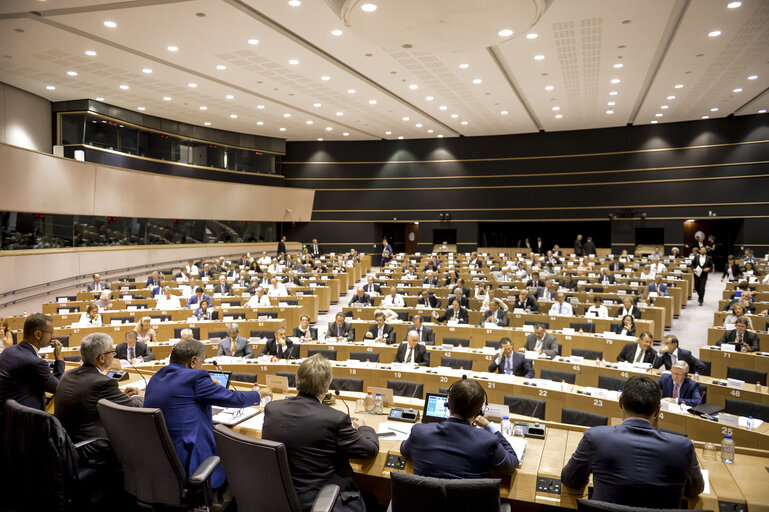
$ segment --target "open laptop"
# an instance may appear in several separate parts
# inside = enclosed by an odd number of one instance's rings
[[[448,396],[447,394],[434,393],[426,393],[422,418],[422,423],[441,422],[449,417]]]
[[[209,371],[209,375],[220,385],[224,388],[228,388],[230,383],[232,372],[226,371]]]

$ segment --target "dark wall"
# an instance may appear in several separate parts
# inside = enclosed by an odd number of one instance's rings
[[[683,222],[688,219],[746,219],[732,241],[738,246],[752,246],[762,255],[769,245],[769,173],[765,172],[769,158],[769,116],[758,115],[702,121],[579,131],[500,136],[388,141],[322,142],[288,142],[283,167],[287,186],[316,188],[312,223],[284,227],[289,239],[308,240],[315,237],[327,245],[371,251],[372,243],[379,242],[387,224],[420,221],[420,250],[430,249],[433,228],[455,228],[460,251],[470,250],[481,241],[479,222],[486,228],[490,222],[527,224],[518,240],[535,232],[531,227],[534,222],[568,222],[574,229],[558,232],[566,239],[572,239],[585,221],[609,222],[610,240],[598,241],[598,246],[633,249],[637,227],[663,228],[667,249],[685,244]],[[403,234],[402,226],[390,226],[390,232]],[[440,220],[440,213],[450,213],[450,221]]]

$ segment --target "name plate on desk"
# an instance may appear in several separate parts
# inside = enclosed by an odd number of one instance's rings
[[[728,387],[732,387],[740,389],[744,389],[745,382],[741,380],[732,378],[727,378],[726,382]]]
[[[718,423],[735,427],[739,426],[739,416],[734,415],[723,412],[718,413]]]
[[[528,350],[524,352],[525,359],[534,360],[539,359],[539,353],[536,351],[528,351]]]

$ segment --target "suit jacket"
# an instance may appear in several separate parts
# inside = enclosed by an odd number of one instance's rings
[[[420,296],[417,301],[417,304],[424,305],[433,308],[440,308],[441,302],[435,295],[429,294],[427,304],[425,304],[425,300]]]
[[[435,341],[435,334],[431,327],[423,324],[420,329],[416,329],[413,324],[409,325],[406,331],[406,336],[403,341],[407,341],[407,336],[409,331],[414,330],[418,331],[420,336],[419,341],[423,342],[427,345],[434,345]]]
[[[612,328],[612,331],[616,333],[617,334],[621,334],[622,331],[624,327],[624,324],[620,323]],[[630,331],[626,333],[626,335],[631,336],[635,336],[636,330],[635,326],[633,326],[633,327]]]
[[[298,395],[267,403],[264,413],[263,439],[284,443],[287,451],[291,477],[302,508],[306,511],[310,509],[319,490],[326,484],[340,484],[340,492],[334,507],[334,511],[364,511],[365,507],[353,480],[353,472],[347,458],[370,458],[378,455],[379,445],[375,430],[367,425],[356,430],[352,427],[349,415],[324,405],[315,396],[299,393]]]
[[[387,345],[396,343],[395,331],[392,325],[385,324],[383,326],[383,337]],[[368,332],[371,333],[375,340],[378,336],[378,326],[376,324],[369,326]]]
[[[260,353],[259,356],[268,355],[278,357],[284,359],[298,359],[300,355],[300,346],[295,344],[290,340],[286,340],[286,347],[282,350],[282,354],[279,354],[278,348],[278,344],[275,338],[273,338],[268,341]]]
[[[192,305],[197,304],[198,304],[198,299],[197,294],[193,293],[193,294],[188,301],[185,307],[188,308]],[[209,304],[209,306],[213,306],[213,301],[210,295],[203,293],[201,297],[201,301],[203,300],[207,300]]]
[[[679,389],[679,395],[676,403],[680,404],[684,400],[687,405],[693,407],[699,405],[701,402],[701,396],[698,384],[691,379],[687,377],[684,381]],[[662,398],[673,397],[674,383],[670,374],[663,374],[658,381],[658,384],[662,391]]]
[[[687,362],[690,372],[701,372],[706,369],[706,365],[694,356],[691,351],[683,349],[679,347],[678,350],[678,359]],[[663,354],[657,354],[653,363],[653,368],[659,368],[664,366],[665,370],[670,370],[672,367],[672,358],[670,353],[665,353]]]
[[[374,292],[380,294],[381,296],[381,286],[378,284],[374,283],[371,285],[368,284],[364,285],[364,289],[366,293],[370,293]],[[371,287],[372,289],[369,288]]]
[[[293,280],[287,277],[281,281],[285,284],[291,284],[296,286],[300,286],[302,285],[301,281],[298,277],[294,277]]]
[[[659,284],[659,290],[656,283],[657,282],[653,282],[649,284],[648,288],[650,292],[657,292],[659,296],[660,295],[668,296],[669,294],[668,288],[666,284],[664,282]]]
[[[423,285],[429,285],[438,287],[439,283],[438,279],[435,275],[431,280],[427,277],[425,277],[423,281]]]
[[[308,330],[310,335],[310,339],[315,340],[319,339],[318,338],[318,333],[317,328],[309,327]],[[304,335],[303,334],[299,327],[295,327],[291,336],[300,338]]]
[[[604,283],[613,284],[615,283],[615,279],[613,275],[604,275],[602,274],[599,279],[599,283]]]
[[[449,417],[446,421],[438,423],[423,423],[414,425],[408,439],[401,444],[400,449],[402,454],[413,461],[415,475],[439,478],[489,478],[492,473],[512,474],[516,469],[519,462],[512,448],[501,433],[494,433],[485,429],[477,429],[461,418]]]
[[[229,356],[250,358],[254,358],[254,354],[247,339],[238,335],[236,342],[236,350],[234,354],[232,353],[231,348],[232,339],[228,336],[220,341],[220,345],[216,356]]]
[[[483,266],[482,260],[480,258],[476,258],[476,259],[468,261],[468,265],[475,265],[477,269],[478,268],[482,268]]]
[[[560,286],[568,290],[573,291],[577,290],[578,284],[577,280],[573,278],[572,279],[568,284],[565,280],[565,279],[560,281]]]
[[[587,484],[589,475],[593,473],[593,492],[592,499],[637,507],[678,509],[682,497],[693,497],[703,491],[704,484],[691,441],[685,437],[658,431],[645,419],[629,418],[617,426],[601,426],[588,429],[584,434],[576,450],[560,475],[562,483],[569,487],[579,488]]]
[[[352,306],[359,303],[367,306],[372,304],[371,297],[370,299],[369,295],[364,293],[364,295],[362,298],[357,295],[357,293],[356,293],[351,300],[348,306]]]
[[[96,284],[93,280],[92,282],[91,281],[87,286],[87,291],[99,291],[110,290],[110,284],[103,281],[99,282],[98,290]]]
[[[707,278],[708,274],[713,271],[713,263],[712,258],[706,254],[704,266],[700,264],[700,255],[696,255],[694,259],[692,260],[691,267],[693,271],[699,267],[704,269],[708,268],[711,272],[705,272],[703,271],[699,278]],[[696,274],[694,277],[697,278]]]
[[[156,280],[154,280],[150,275],[147,280],[146,285],[145,283],[145,288],[148,288],[156,286],[160,286],[160,277]],[[176,277],[181,277],[178,273]]]
[[[526,287],[529,288],[534,287],[541,288],[539,287],[543,287],[547,284],[542,279],[538,279],[536,282],[532,279],[531,279],[526,282]]]
[[[498,326],[507,327],[509,324],[509,320],[504,310],[501,307],[497,309],[496,317]],[[494,314],[489,308],[484,314],[481,322],[481,326],[485,324],[488,318],[492,317]]]
[[[321,246],[310,245],[306,247],[308,248],[308,253],[314,258],[321,256],[323,253]]]
[[[744,334],[743,341],[750,346],[749,351],[754,352],[760,350],[759,339],[756,333],[746,330]],[[736,328],[725,332],[722,336],[716,343],[716,345],[720,346],[724,343],[729,343],[734,344],[736,340],[737,334]]]
[[[460,307],[457,315],[458,323],[464,324],[468,324],[468,312],[466,308]],[[454,317],[454,311],[453,307],[449,307],[446,311],[444,315],[440,316],[437,320],[440,322],[448,321]]]
[[[430,358],[425,345],[419,343],[414,348],[414,362],[422,366],[430,366]],[[401,343],[398,348],[396,353],[395,362],[404,363],[407,355],[410,344],[406,343]]]
[[[538,312],[539,310],[537,302],[533,297],[527,295],[526,301],[521,303],[518,296],[516,296],[513,306],[514,309],[518,308],[526,310],[533,312]]]
[[[230,284],[228,283],[223,284],[225,285],[217,284],[214,287],[214,291],[215,293],[219,293],[223,295],[231,295],[232,293],[232,288]],[[214,304],[208,304],[212,306]]]
[[[630,342],[625,345],[618,356],[617,360],[620,362],[624,362],[633,363],[635,359],[636,350],[638,346],[638,342]],[[642,359],[642,363],[653,363],[657,355],[656,351],[652,348],[649,348],[645,353]]]
[[[583,256],[583,244],[581,240],[575,240],[574,245],[574,252],[576,256]]]
[[[350,341],[353,341],[353,330],[352,326],[348,322],[344,322],[340,329],[341,337],[346,338]],[[326,338],[334,338],[338,337],[338,331],[337,326],[335,321],[331,321],[333,322],[329,322],[327,331]]]
[[[469,300],[467,296],[463,294],[463,295],[460,301],[460,306],[463,308],[469,308]],[[448,299],[448,303],[447,306],[451,306],[456,299],[457,301],[457,296],[452,296]]]
[[[135,348],[135,357],[141,357],[145,361],[155,360],[156,358],[151,349],[146,343],[137,341]],[[127,343],[124,342],[117,345],[115,357],[119,359],[123,359],[127,360],[128,348]]]
[[[559,345],[555,336],[549,333],[545,333],[542,344],[542,350],[549,358],[558,355],[559,349]],[[536,334],[528,334],[524,347],[527,350],[534,350],[537,342]]]
[[[179,363],[171,363],[157,371],[148,383],[145,394],[144,406],[148,408],[161,408],[166,424],[175,449],[189,477],[206,457],[218,454],[213,434],[212,413],[211,406],[236,407],[246,407],[260,403],[260,394],[255,391],[242,392],[230,390],[215,384],[206,370],[189,369]],[[225,476],[222,467],[218,466],[211,476],[211,484],[214,489],[224,484]]]
[[[594,243],[592,242],[585,242],[583,245],[583,256],[588,256],[594,254],[596,254],[596,247]]]
[[[278,256],[282,253],[285,253],[286,251],[286,246],[285,244],[281,239],[278,243],[276,252],[276,256]]]
[[[524,355],[520,353],[512,352],[512,371],[514,375],[527,378],[532,378],[535,376],[535,372],[530,361],[526,359]],[[497,357],[495,356],[488,368],[488,372],[492,372],[504,373],[507,358],[503,355],[500,365],[497,365]]]
[[[731,266],[732,271],[732,275],[733,279],[738,280],[742,274],[741,266],[735,263]],[[723,279],[728,277],[728,273],[729,265],[727,264],[726,263],[725,268],[723,275]]]
[[[609,265],[609,270],[613,271],[614,272],[625,269],[625,267],[624,263],[620,262],[614,262]]]
[[[55,393],[61,376],[64,372],[64,361],[55,361],[53,375],[47,362],[39,357],[35,352],[35,347],[23,341],[6,348],[0,354],[0,417],[6,400],[13,399],[22,405],[41,410],[45,409],[45,392]]]

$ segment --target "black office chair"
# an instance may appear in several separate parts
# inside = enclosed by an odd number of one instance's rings
[[[605,375],[599,375],[597,387],[603,389],[611,390],[616,391],[622,391],[623,387],[626,382],[626,379]]]
[[[452,357],[441,357],[441,366],[456,369],[472,370],[473,359],[468,359]]]
[[[566,423],[591,427],[595,426],[608,425],[608,417],[601,415],[585,411],[565,408],[562,408],[561,423]]]
[[[64,347],[68,347],[69,345],[69,336],[56,336],[55,339],[57,339]]]
[[[13,340],[13,344],[16,345],[18,342],[17,336],[17,332],[15,331],[11,331],[12,336]]]
[[[104,322],[110,324],[114,321],[120,321],[120,323],[134,323],[135,321],[134,317],[128,316],[115,316],[110,318],[109,322]]]
[[[703,360],[699,360],[704,364],[705,368],[701,371],[700,370],[700,375],[709,376],[711,376],[712,363],[711,361]],[[689,370],[692,371],[692,369]]]
[[[589,293],[603,293],[604,291],[604,287],[602,286],[587,286],[585,290]]]
[[[174,338],[180,338],[181,336],[181,331],[186,328],[190,328],[192,330],[192,334],[194,339],[200,340],[200,328],[198,327],[185,327],[181,328],[174,328]]]
[[[79,362],[83,361],[81,355],[66,355],[62,357],[65,362]]]
[[[322,354],[326,359],[337,361],[337,354],[336,350],[330,349],[308,349],[308,357],[311,357],[316,354]]]
[[[610,330],[615,333],[619,333],[621,332],[623,327],[623,323],[619,322],[611,322],[609,331]]]
[[[133,305],[137,308],[135,309],[148,309],[147,304],[143,303],[138,303],[140,304],[135,304]]]
[[[570,355],[580,356],[588,360],[603,359],[603,351],[591,350],[585,349],[573,348]]]
[[[731,378],[741,380],[747,383],[755,384],[756,382],[760,382],[762,386],[766,386],[767,382],[767,373],[755,370],[735,367],[727,367],[727,378]]]
[[[423,397],[423,383],[409,381],[395,380],[387,380],[387,388],[392,389],[395,396],[403,396],[422,399]]]
[[[448,387],[439,387],[439,393],[448,395],[450,388]]]
[[[250,333],[250,337],[255,338],[267,338],[269,339],[273,337],[274,333],[274,331],[266,330],[251,330]]]
[[[443,337],[443,344],[449,344],[455,346],[469,347],[470,339],[465,338]]]
[[[363,392],[364,383],[363,379],[356,378],[340,377],[333,377],[331,384],[330,389],[334,390],[339,389],[340,391],[344,391]]]
[[[296,387],[296,373],[294,372],[276,372],[276,376],[286,377],[288,381],[288,385],[293,388]]]
[[[586,322],[570,322],[570,327],[576,331],[581,331],[585,333],[595,333],[595,324]]]
[[[217,321],[221,318],[219,318],[219,313],[221,313],[217,310],[213,310],[211,313],[211,320],[216,321]],[[242,318],[240,315],[239,318]]]
[[[500,341],[490,340],[486,340],[485,345],[486,347],[490,347],[495,349],[497,351],[500,347]]]
[[[218,338],[222,340],[228,337],[228,332],[226,331],[210,331],[208,334],[208,338],[209,340],[213,338]],[[200,339],[198,338],[196,337],[196,339]]]
[[[399,320],[404,321],[408,321],[409,312],[407,311],[398,311],[397,314]]]
[[[119,405],[102,398],[97,404],[97,410],[111,443],[112,447],[124,470],[124,489],[130,494],[136,497],[140,504],[147,506],[159,505],[190,508],[204,503],[210,510],[212,505],[210,482],[211,475],[219,464],[219,456],[211,456],[202,462],[198,468],[190,468],[191,475],[188,479],[169,434],[161,410],[157,409],[129,407]],[[137,439],[141,439],[141,448],[137,449]]]
[[[287,305],[296,306],[300,303],[299,302],[297,299],[289,299],[281,298],[280,302],[287,304]]]
[[[769,421],[769,405],[739,400],[729,399],[725,399],[725,412],[736,415],[748,417],[752,416],[763,421]]]
[[[369,361],[378,363],[380,359],[380,354],[375,352],[350,352],[349,359],[365,362]]]
[[[229,486],[237,503],[238,512],[258,512],[266,509],[289,512],[301,512],[302,508],[298,499],[291,477],[286,448],[282,443],[247,436],[237,433],[223,425],[215,425],[214,436]],[[329,484],[320,489],[312,508],[313,512],[330,512],[333,508],[340,489],[338,485]]]
[[[540,371],[540,378],[554,381],[559,382],[564,381],[569,384],[574,384],[576,379],[576,375],[575,373],[556,370],[542,368]]]
[[[544,420],[546,412],[546,401],[530,398],[506,395],[504,397],[504,404],[508,406],[510,413],[518,414],[535,417]]]
[[[524,320],[524,325],[532,325],[536,327],[537,326],[542,325],[545,329],[549,329],[550,325],[549,326],[549,322],[534,320],[535,321],[530,320],[526,320],[525,322]]]
[[[580,512],[706,512],[705,510],[699,509],[665,509],[638,507],[611,503],[587,499],[577,499],[577,511]]]
[[[440,479],[393,472],[391,476],[391,503],[388,510],[392,512],[411,512],[417,510],[421,512],[465,512],[469,510],[476,512],[510,512],[510,505],[500,503],[500,479]]]
[[[353,318],[353,311],[349,310],[344,312],[345,317],[349,318]]]
[[[234,381],[252,383],[256,383],[258,379],[258,375],[254,373],[234,372],[231,375],[231,380]]]
[[[229,304],[229,306],[221,306],[224,307],[240,307],[241,305],[241,300],[223,299],[222,298],[222,303],[227,304]]]

